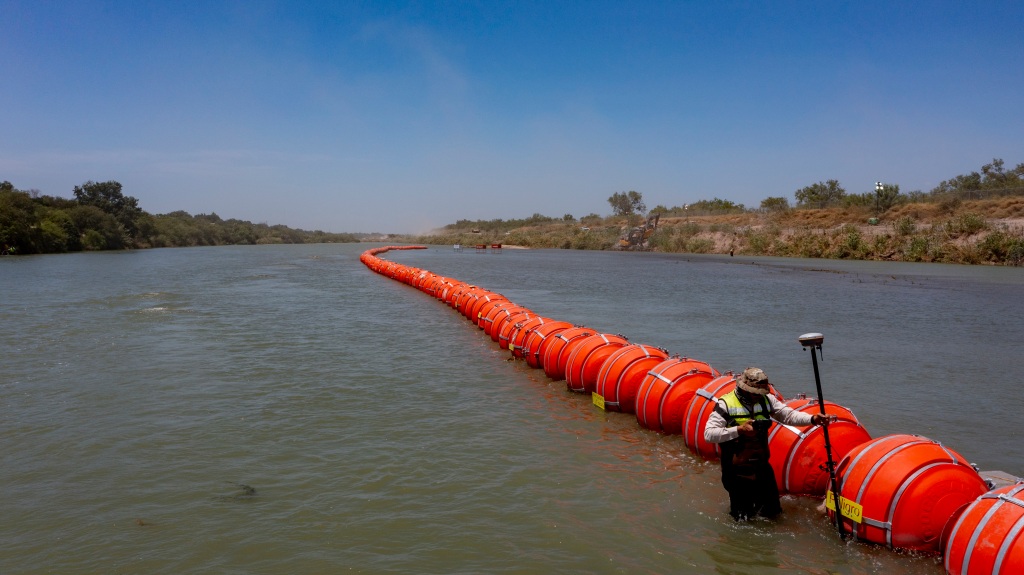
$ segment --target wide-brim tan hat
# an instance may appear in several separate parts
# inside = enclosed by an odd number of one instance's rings
[[[770,384],[767,376],[762,369],[754,367],[749,367],[742,372],[736,379],[736,384],[738,388],[748,393],[759,395],[767,395],[770,391]]]

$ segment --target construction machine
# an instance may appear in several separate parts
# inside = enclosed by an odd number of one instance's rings
[[[618,249],[624,250],[645,251],[650,249],[649,243],[649,239],[657,228],[658,222],[660,217],[660,213],[648,215],[645,223],[628,230],[621,236],[618,242]]]

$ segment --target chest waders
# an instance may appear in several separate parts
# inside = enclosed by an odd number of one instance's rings
[[[758,467],[768,465],[769,455],[767,427],[750,437],[741,435],[735,439],[721,443],[723,477],[728,475],[751,480],[755,479]],[[726,420],[727,427],[740,426],[751,420],[770,420],[770,410],[767,399],[762,395],[750,408],[743,403],[734,391],[721,397],[726,405],[726,411],[722,414]]]

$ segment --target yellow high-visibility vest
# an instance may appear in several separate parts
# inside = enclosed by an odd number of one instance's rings
[[[759,401],[752,406],[753,410],[749,411],[741,402],[735,390],[720,398],[725,402],[727,410],[726,418],[728,427],[740,426],[752,419],[770,419],[770,410],[767,399]]]

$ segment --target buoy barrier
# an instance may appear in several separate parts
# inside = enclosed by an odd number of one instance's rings
[[[606,359],[598,376],[595,392],[602,398],[601,402],[606,410],[635,414],[637,393],[641,383],[649,370],[668,358],[668,352],[660,348],[639,344],[633,344],[617,350]]]
[[[505,327],[512,327],[516,321],[524,320],[536,315],[530,310],[521,306],[502,307],[494,317],[491,325],[489,334],[492,340],[497,343],[500,349],[507,349],[507,338],[508,334]],[[505,337],[504,341],[502,341],[502,335],[504,331]]]
[[[945,567],[949,573],[1010,575],[1024,571],[1024,482],[989,492],[985,481],[959,454],[931,440],[911,435],[892,435],[872,440],[849,409],[827,402],[824,409],[840,418],[828,428],[835,460],[841,458],[837,473],[845,530],[862,540],[895,548],[934,552],[944,548]],[[542,317],[494,292],[422,269],[381,259],[376,255],[393,250],[426,249],[422,246],[388,246],[366,249],[358,259],[374,272],[409,285],[448,304],[532,368],[540,368],[554,381],[567,379],[567,388],[593,392],[594,403],[610,411],[635,412],[640,426],[665,433],[681,433],[688,449],[710,461],[719,457],[718,446],[705,441],[702,433],[718,399],[735,388],[733,372],[720,373],[702,361],[668,356],[666,350],[628,343],[625,337],[601,334],[595,329]],[[772,463],[782,492],[820,496],[827,473],[823,466],[823,440],[820,426],[798,428],[772,423],[769,440]],[[818,411],[817,403],[802,398],[787,403],[804,412]],[[837,503],[826,496],[830,517]],[[772,387],[771,391],[781,402],[782,396]]]
[[[423,291],[423,285],[426,280],[433,276],[430,272],[426,270],[418,270],[416,274],[412,277],[412,281],[408,284],[422,291]]]
[[[455,282],[446,286],[441,295],[441,299],[450,307],[454,307],[453,302],[454,298],[463,290],[468,288],[469,286],[461,282]]]
[[[574,346],[584,339],[596,334],[596,331],[585,327],[575,327],[562,331],[555,335],[547,346],[543,356],[542,364],[545,374],[550,378],[556,381],[564,380],[566,364]]]
[[[449,305],[461,313],[464,305],[472,296],[475,292],[479,291],[480,287],[468,285],[457,291],[450,300]]]
[[[635,409],[637,421],[644,428],[669,434],[682,434],[685,413],[689,408],[696,391],[720,375],[715,369],[705,362],[685,357],[673,357],[662,362],[652,368],[642,380],[637,390]]]
[[[487,303],[483,306],[478,314],[478,319],[477,326],[489,335],[495,318],[502,308],[509,307],[519,307],[513,302],[506,300],[495,300]]]
[[[477,298],[468,305],[465,314],[467,318],[476,325],[479,323],[481,312],[483,308],[486,304],[502,301],[508,301],[505,296],[492,292],[485,292],[480,294]]]
[[[542,368],[542,364],[541,359],[545,344],[550,337],[560,332],[573,327],[572,323],[561,321],[549,321],[528,331],[523,346],[524,357],[528,365],[532,368]]]
[[[616,350],[629,344],[625,337],[615,334],[599,333],[583,339],[574,348],[567,361],[565,371],[565,379],[567,388],[573,391],[583,393],[593,393],[596,389],[597,378],[603,362]]]
[[[536,320],[543,322],[546,318],[530,312],[513,320],[511,319],[502,326],[498,343],[500,349],[506,350],[511,352],[514,358],[521,358],[521,354],[516,348],[521,347],[523,334],[523,327],[528,324],[532,325],[536,325]]]
[[[944,544],[943,561],[947,573],[958,575],[1013,575],[1024,573],[1024,483],[1016,483],[985,493],[963,509],[955,520],[951,521],[943,535]]]
[[[514,358],[520,359],[524,359],[527,352],[526,345],[526,340],[531,333],[537,328],[542,326],[546,323],[551,323],[555,320],[541,316],[534,316],[532,318],[516,323],[508,339],[508,348]]]
[[[588,327],[578,326],[580,327],[570,327],[559,332],[551,341],[544,353],[542,363],[545,375],[558,383],[565,379],[565,365],[568,361],[573,348],[588,338],[597,334],[597,331]]]
[[[961,455],[938,442],[920,436],[897,434],[880,437],[853,448],[840,462],[836,471],[844,519],[844,530],[860,539],[898,549],[938,553],[944,527],[957,510],[981,496],[988,488],[981,476]]]
[[[775,424],[769,435],[770,463],[773,467],[780,492],[797,495],[824,496],[828,485],[829,477],[826,465],[827,458],[823,429],[816,425],[801,427]],[[837,416],[838,420],[828,426],[828,430],[833,461],[838,462],[855,447],[871,440],[870,435],[851,410],[826,400],[825,413]],[[817,399],[795,398],[785,402],[787,406],[801,412],[810,414],[821,413]]]
[[[465,318],[475,323],[476,319],[475,313],[481,302],[487,300],[483,298],[500,295],[488,291],[482,288],[479,288],[470,292],[467,296],[464,301],[460,302],[459,311]]]

